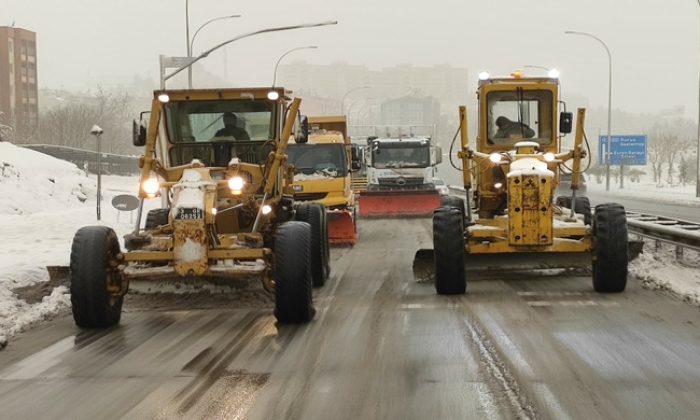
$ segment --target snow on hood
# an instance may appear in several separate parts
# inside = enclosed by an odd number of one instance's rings
[[[21,214],[28,214],[49,210],[53,208],[62,208],[80,206],[87,198],[87,194],[96,191],[95,182],[88,179],[82,171],[72,163],[54,158],[48,155],[28,149],[22,148],[3,141],[0,145],[0,215]]]
[[[510,164],[510,171],[507,175],[509,178],[514,177],[531,175],[535,175],[547,177],[553,177],[554,173],[548,169],[546,163],[534,158],[520,158],[522,159],[517,159]]]
[[[338,176],[338,172],[333,170],[323,169],[316,172],[312,174],[306,174],[300,173],[294,175],[294,181],[297,182],[309,181],[318,180],[323,180],[331,178],[334,178]]]

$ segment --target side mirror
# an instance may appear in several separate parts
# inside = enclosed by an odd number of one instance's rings
[[[573,124],[573,112],[560,112],[559,128],[559,132],[565,134],[571,133]]]
[[[142,123],[144,119],[144,114],[150,114],[150,111],[144,111],[140,113],[138,120],[133,120],[132,127],[132,141],[134,146],[144,146],[146,142],[147,132],[147,127]]]
[[[299,114],[297,123],[298,127],[297,133],[295,137],[295,142],[300,144],[307,143],[309,134],[309,125],[307,116]]]
[[[146,138],[147,132],[146,127],[141,124],[138,120],[134,119],[132,125],[132,141],[134,146],[144,146],[146,142]]]
[[[371,136],[367,137],[367,144],[369,145],[373,144],[371,143],[379,137],[376,136]]]
[[[437,165],[438,164],[442,163],[442,150],[440,146],[435,146],[430,148],[433,155],[433,164]]]
[[[361,157],[359,147],[356,145],[352,145],[351,150],[351,170],[353,171],[357,171],[361,169]]]

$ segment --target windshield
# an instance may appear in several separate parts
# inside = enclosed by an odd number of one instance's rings
[[[295,174],[312,175],[320,175],[328,177],[344,177],[347,173],[347,167],[344,146],[341,144],[289,144],[287,150],[288,158],[288,162],[295,166]]]
[[[534,141],[540,144],[550,144],[552,140],[552,92],[543,90],[531,91],[520,89],[516,91],[495,91],[488,94],[487,101],[488,123],[488,144],[505,145],[510,146],[525,139]]]
[[[185,101],[171,102],[165,105],[166,118],[169,138],[172,143],[210,142],[223,139],[237,140],[265,141],[275,137],[273,118],[275,102],[261,99],[255,100],[243,100],[207,101]]]
[[[173,165],[187,164],[194,159],[200,159],[205,165],[224,166],[231,157],[239,157],[243,162],[258,163],[264,160],[270,150],[261,150],[266,141],[276,138],[275,111],[275,102],[264,99],[244,99],[240,100],[176,101],[165,104],[165,114],[168,137],[173,146],[170,150],[170,158]]]
[[[422,144],[418,142],[406,142],[384,143],[374,142],[372,150],[372,160],[374,168],[424,168],[430,166],[430,147],[428,143]]]

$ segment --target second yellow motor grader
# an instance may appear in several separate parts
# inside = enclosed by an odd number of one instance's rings
[[[573,115],[567,112],[557,113],[559,82],[554,78],[522,78],[518,72],[510,77],[481,79],[478,88],[479,109],[478,132],[475,150],[468,146],[466,107],[460,107],[460,158],[466,197],[444,197],[433,218],[435,286],[438,294],[460,294],[465,292],[467,281],[464,261],[493,259],[495,267],[504,264],[508,258],[517,256],[530,262],[532,266],[567,266],[568,259],[579,261],[586,257],[592,265],[593,288],[598,292],[622,292],[626,287],[628,264],[628,236],[625,210],[622,205],[611,203],[597,205],[592,213],[588,198],[576,196],[582,160],[586,153],[583,149],[585,109],[578,109],[573,149],[561,152],[562,135],[571,132]],[[571,195],[555,198],[554,194],[561,169],[571,171]]]

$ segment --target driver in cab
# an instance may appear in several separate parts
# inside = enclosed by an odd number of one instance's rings
[[[521,122],[513,121],[504,116],[501,116],[496,119],[496,125],[498,129],[493,138],[533,138],[535,134],[534,130],[527,125]]]
[[[250,140],[250,136],[244,128],[238,127],[238,118],[235,113],[230,112],[226,112],[222,116],[224,127],[218,130],[215,135],[215,139],[219,139],[224,140],[232,138],[236,140]]]

